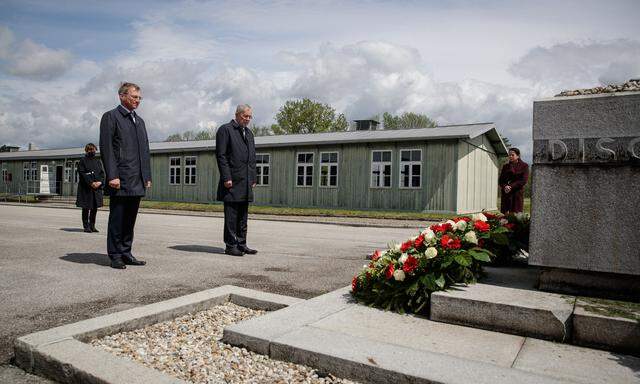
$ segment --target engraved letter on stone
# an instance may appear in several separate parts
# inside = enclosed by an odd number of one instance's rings
[[[596,149],[600,152],[598,156],[606,160],[616,160],[616,155],[615,151],[612,150],[603,146],[603,143],[610,143],[615,141],[614,139],[608,138],[601,138],[597,141],[596,145]]]
[[[639,137],[630,141],[628,147],[628,151],[632,157],[636,159],[640,159],[640,153],[635,150],[635,148],[636,144],[640,143],[640,137]]]
[[[563,141],[555,139],[551,139],[553,140],[549,140],[549,149],[550,153],[549,154],[552,161],[563,160],[567,157],[568,149],[566,145]],[[556,151],[556,147],[560,148]]]

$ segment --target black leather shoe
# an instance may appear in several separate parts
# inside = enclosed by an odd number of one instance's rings
[[[257,254],[258,252],[257,250],[249,248],[250,247],[244,246],[240,246],[237,248],[246,254]]]
[[[124,262],[121,258],[111,259],[111,267],[115,269],[126,269],[126,266]]]
[[[91,232],[98,233],[96,232],[100,232],[94,227],[91,227]]]
[[[225,250],[225,254],[231,255],[234,256],[243,256],[244,253],[239,249],[235,247],[231,248],[226,248]]]
[[[89,227],[85,227],[84,230],[85,233],[91,233],[92,231]]]
[[[146,263],[146,262],[142,260],[139,260],[132,256],[123,256],[123,260],[126,265],[142,266],[147,264]]]

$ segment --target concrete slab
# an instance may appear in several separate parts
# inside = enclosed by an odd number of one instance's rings
[[[508,368],[512,365],[524,341],[524,337],[431,321],[427,319],[409,315],[402,315],[364,306],[357,305],[336,313],[314,323],[309,326],[374,341],[391,344],[409,348],[419,351],[432,352],[488,363]],[[390,338],[389,335],[396,335],[405,333],[411,336]]]
[[[182,383],[184,382],[129,360],[115,356],[105,351],[82,342],[93,338],[139,328],[151,324],[175,318],[190,312],[197,312],[227,301],[250,306],[256,309],[276,310],[303,301],[299,299],[232,286],[224,286],[145,306],[103,316],[24,336],[17,339],[14,346],[16,364],[26,371],[41,375],[63,383],[107,383],[111,384],[150,383]]]
[[[640,356],[640,304],[588,298],[578,298],[573,315],[573,343],[580,345],[606,349]]]
[[[224,329],[223,342],[249,349],[258,353],[269,355],[269,343],[278,337],[301,327],[315,322],[346,308],[354,302],[349,293],[350,287],[345,287],[303,302],[299,305],[293,305],[287,308],[232,325]]]
[[[396,384],[413,383],[475,383],[479,384],[520,383],[559,383],[564,381],[550,377],[493,365],[443,354],[428,352],[312,327],[302,327],[275,340],[271,345],[271,357],[328,370],[340,376],[368,383],[392,383]],[[393,334],[387,335],[389,339],[412,336],[410,329],[407,333],[398,331]]]
[[[517,369],[534,373],[553,376],[562,379],[580,383],[618,383],[623,384],[640,383],[640,358],[603,351],[528,338],[518,356],[514,365]]]
[[[473,284],[468,286],[459,286],[446,291],[433,293],[431,297],[431,311],[430,316],[431,320],[520,335],[559,341],[566,341],[571,335],[571,317],[576,297],[565,296],[546,292],[519,289],[487,284]]]

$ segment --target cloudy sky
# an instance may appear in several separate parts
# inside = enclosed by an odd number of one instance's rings
[[[92,1],[0,0],[0,144],[26,145],[31,141],[41,148],[63,148],[97,140],[100,115],[117,104],[117,84],[124,80],[141,84],[145,98],[138,113],[145,118],[152,141],[161,141],[172,133],[216,127],[231,119],[236,103],[252,104],[256,124],[271,124],[279,107],[287,100],[305,97],[328,103],[351,120],[386,112],[424,112],[442,125],[492,121],[530,159],[532,101],[565,90],[618,82],[640,77],[640,1],[578,1],[259,1]]]

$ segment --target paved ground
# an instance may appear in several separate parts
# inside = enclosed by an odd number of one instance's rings
[[[111,270],[106,253],[106,213],[99,212],[97,226],[102,231],[95,235],[79,231],[80,211],[56,208],[0,205],[0,365],[0,382],[9,382],[6,378],[14,338],[35,331],[178,296],[221,285],[230,284],[302,298],[309,298],[348,285],[353,275],[362,265],[366,254],[392,240],[402,240],[416,233],[416,229],[355,227],[322,224],[256,220],[249,220],[249,245],[260,250],[260,254],[234,257],[223,254],[222,218],[153,214],[139,214],[133,254],[149,263],[144,267],[130,267],[125,270]]]

